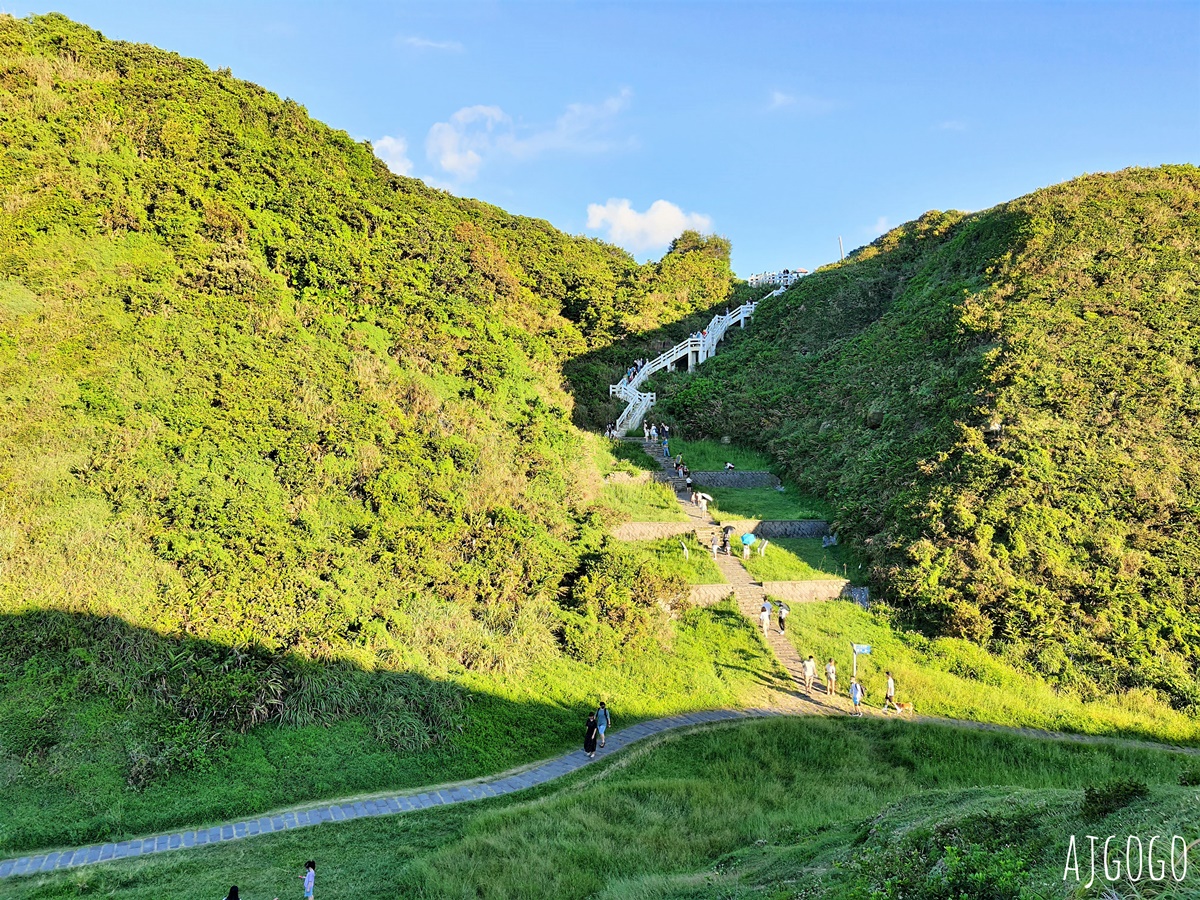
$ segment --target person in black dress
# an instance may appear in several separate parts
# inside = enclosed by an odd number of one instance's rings
[[[584,751],[588,754],[589,758],[594,758],[598,739],[598,725],[595,713],[590,713],[586,723],[584,739]]]

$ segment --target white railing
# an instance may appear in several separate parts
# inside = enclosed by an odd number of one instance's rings
[[[724,315],[715,316],[707,328],[697,336],[690,337],[646,363],[635,373],[622,379],[618,384],[610,385],[610,395],[619,397],[628,403],[616,422],[617,433],[622,434],[641,423],[649,409],[657,401],[654,392],[642,392],[637,389],[651,374],[666,369],[672,370],[681,359],[687,359],[689,371],[715,354],[716,346],[723,338],[728,328],[736,324],[743,325],[752,316],[757,303],[751,301]],[[786,288],[781,287],[765,297],[775,296],[783,292]]]

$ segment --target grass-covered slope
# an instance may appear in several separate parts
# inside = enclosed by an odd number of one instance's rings
[[[124,828],[117,788],[144,789],[182,771],[233,772],[264,790],[240,790],[241,805],[278,801],[290,761],[306,760],[319,791],[346,785],[335,758],[302,749],[318,731],[271,739],[256,768],[235,760],[229,737],[263,725],[304,730],[350,721],[339,735],[345,753],[419,752],[452,740],[482,741],[491,727],[450,681],[522,703],[550,690],[557,711],[522,753],[546,752],[605,681],[625,683],[657,709],[670,702],[650,691],[679,634],[659,600],[687,591],[682,577],[639,578],[642,563],[601,542],[612,513],[596,503],[601,485],[592,439],[574,429],[562,368],[574,356],[721,301],[729,287],[727,243],[688,235],[662,261],[641,267],[623,251],[392,175],[365,145],[310,119],[300,105],[173,53],[117,42],[57,15],[20,20],[0,15],[0,787],[30,805],[5,804],[0,846],[26,845],[77,820],[91,836]],[[698,651],[708,696],[729,703],[736,693]],[[224,799],[192,805],[198,816],[229,811]],[[44,801],[43,821],[16,823]],[[173,790],[183,799],[196,783],[176,779]]]
[[[590,769],[518,796],[269,835],[239,842],[0,882],[0,897],[45,900],[83,895],[140,898],[217,896],[235,882],[247,897],[284,895],[306,859],[316,858],[318,890],[352,897],[489,898],[896,898],[951,900],[1059,896],[1070,834],[1078,835],[1087,879],[1086,834],[1193,836],[1200,820],[1194,798],[1195,758],[1105,745],[1086,746],[898,722],[803,718],[749,723],[663,737]],[[1148,792],[1096,821],[1084,803],[1084,792],[1118,780],[1137,780]],[[1053,888],[1059,893],[1018,893],[1020,887]]]
[[[1029,663],[1084,696],[1142,686],[1194,710],[1199,690],[1200,608],[1196,596],[1200,546],[1200,170],[1187,165],[1084,177],[973,215],[930,212],[761,305],[752,330],[732,335],[720,354],[695,374],[663,377],[656,386],[668,412],[695,434],[726,435],[768,448],[800,485],[823,494],[835,506],[841,531],[871,558],[876,595],[898,605],[925,628],[1018,647]]]

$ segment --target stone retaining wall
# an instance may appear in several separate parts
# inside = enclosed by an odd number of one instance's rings
[[[768,581],[762,582],[763,591],[769,596],[790,602],[801,603],[815,602],[835,599],[842,596],[850,583],[842,578],[816,581]]]
[[[781,484],[779,478],[770,472],[760,471],[695,471],[691,472],[694,483],[702,486],[709,487],[750,488],[759,487],[777,487]]]
[[[733,526],[736,536],[750,531],[759,537],[768,539],[781,538],[806,538],[823,536],[830,533],[829,524],[822,520],[767,521],[753,520],[722,521],[718,527]]]
[[[634,541],[652,540],[695,532],[696,525],[688,520],[681,522],[655,523],[626,523],[616,527],[611,534],[619,540]]]
[[[693,585],[690,592],[690,599],[693,604],[699,606],[711,606],[723,600],[735,591],[731,584],[719,584]]]

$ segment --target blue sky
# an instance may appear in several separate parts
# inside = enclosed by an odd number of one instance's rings
[[[769,269],[813,267],[837,259],[839,235],[848,251],[930,208],[977,210],[1083,173],[1170,162],[1200,162],[1200,1],[1116,3],[687,2],[268,2],[264,0],[59,0],[45,7],[0,0],[0,9],[17,15],[58,10],[114,38],[151,43],[221,67],[303,104],[314,117],[372,143],[395,170],[523,214],[544,218],[563,230],[611,239],[644,259],[658,256],[683,226],[721,233],[732,240],[734,270],[742,276]]]

